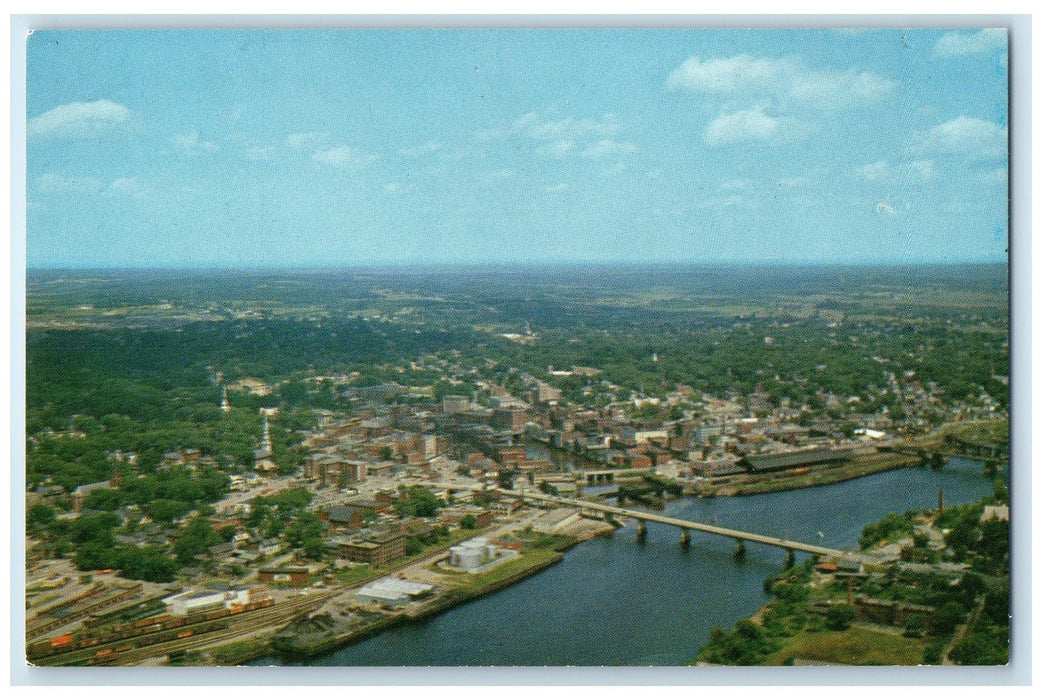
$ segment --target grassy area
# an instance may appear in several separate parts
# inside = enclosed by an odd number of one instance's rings
[[[843,631],[828,631],[806,632],[787,639],[782,647],[768,658],[767,665],[782,665],[789,659],[804,659],[840,665],[917,665],[923,663],[923,654],[927,642],[923,639],[910,639],[900,634],[857,626],[853,626]]]
[[[998,419],[947,424],[928,434],[909,440],[909,446],[925,449],[939,449],[943,446],[945,437],[949,436],[963,440],[967,442],[982,445],[1009,442],[1009,418],[996,418]]]
[[[336,573],[339,585],[349,586],[354,583],[359,582],[374,575],[374,571],[370,565],[366,564],[345,569]]]
[[[266,638],[254,638],[235,642],[212,649],[209,653],[213,665],[235,665],[264,655],[270,652],[270,640]]]
[[[550,549],[538,549],[524,553],[519,557],[481,574],[472,577],[469,583],[475,587],[481,588],[518,575],[534,567],[538,567],[557,560],[561,557],[560,553]]]
[[[542,568],[559,560],[562,556],[559,552],[573,542],[574,538],[562,535],[550,535],[532,532],[522,533],[522,551],[521,556],[480,574],[471,574],[460,572],[448,572],[442,569],[435,569],[440,573],[454,577],[453,585],[461,591],[474,592],[484,588],[515,577],[535,568]]]

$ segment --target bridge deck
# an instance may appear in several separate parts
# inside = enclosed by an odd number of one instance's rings
[[[744,541],[757,543],[824,556],[837,557],[850,557],[859,555],[841,550],[790,540],[686,520],[642,511],[638,511],[576,499],[550,496],[540,493],[523,493],[514,491],[500,490],[505,494],[533,500],[572,506],[645,521],[656,522],[685,529],[701,531]]]
[[[528,500],[576,507],[643,521],[656,522],[684,529],[700,531],[748,542],[752,542],[828,557],[843,557],[863,560],[871,558],[861,553],[841,550],[754,533],[706,524],[643,511],[639,511],[577,499],[549,495],[537,492],[524,492],[502,489],[497,489],[499,493]],[[471,487],[450,484],[428,483],[427,486],[459,490],[481,490],[479,486]]]

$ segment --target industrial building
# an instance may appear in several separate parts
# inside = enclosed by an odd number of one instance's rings
[[[174,616],[182,616],[201,611],[222,608],[237,608],[256,601],[262,597],[261,593],[266,592],[266,588],[220,591],[188,591],[163,598],[162,602],[166,605],[167,613]]]
[[[393,577],[387,577],[373,582],[356,591],[355,596],[360,603],[371,603],[399,607],[427,595],[434,589],[434,585],[398,579]]]

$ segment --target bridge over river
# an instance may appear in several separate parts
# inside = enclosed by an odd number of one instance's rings
[[[877,561],[876,557],[859,552],[846,551],[760,534],[754,533],[647,512],[618,507],[607,504],[550,495],[539,492],[509,490],[500,488],[494,490],[500,494],[518,498],[525,502],[579,508],[580,514],[595,513],[609,519],[613,517],[630,518],[637,522],[638,537],[644,537],[648,521],[678,527],[681,531],[682,542],[689,543],[691,530],[732,538],[736,541],[735,556],[744,556],[746,542],[753,542],[785,549],[788,553],[789,566],[793,563],[795,552],[804,552],[820,557],[854,560],[860,563]],[[430,487],[449,490],[483,490],[482,486],[467,486],[439,483],[426,483]]]

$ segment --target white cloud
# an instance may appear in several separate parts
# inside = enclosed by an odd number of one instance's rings
[[[144,196],[145,192],[143,187],[137,178],[129,177],[123,177],[115,180],[108,185],[105,189],[105,194],[112,196],[127,196],[135,198],[140,198]]]
[[[752,182],[750,180],[743,178],[735,178],[721,183],[718,188],[719,191],[728,191],[747,190],[752,186]]]
[[[613,156],[631,155],[636,153],[638,149],[635,144],[628,142],[619,142],[608,139],[603,139],[587,146],[583,151],[584,156],[592,158],[599,158]]]
[[[442,149],[442,144],[435,141],[427,141],[427,142],[418,146],[410,148],[404,148],[399,151],[401,155],[409,157],[418,157],[432,154]]]
[[[575,141],[564,139],[540,146],[538,150],[542,152],[548,153],[557,157],[563,157],[576,150],[576,146]]]
[[[94,102],[75,102],[56,107],[29,120],[27,124],[27,133],[29,137],[48,138],[88,138],[97,136],[112,129],[128,126],[134,113],[123,105],[102,99]]]
[[[368,164],[376,160],[375,156],[365,154],[348,146],[341,146],[317,151],[311,156],[314,161],[340,168],[347,167],[357,168]]]
[[[889,204],[885,202],[878,202],[875,209],[877,214],[883,215],[891,217],[896,217],[898,214],[896,210]]]
[[[879,161],[863,166],[857,170],[867,179],[871,181],[879,181],[884,179],[889,176],[891,171],[889,164],[885,161]]]
[[[56,173],[46,173],[39,176],[36,180],[36,186],[39,191],[44,192],[100,192],[103,187],[102,183],[94,177],[84,177],[66,176]]]
[[[931,160],[924,159],[902,163],[893,168],[888,162],[882,160],[859,167],[858,172],[871,182],[882,182],[893,181],[899,178],[907,179],[911,177],[923,180],[932,179],[936,173],[935,163]]]
[[[940,56],[959,56],[980,54],[995,50],[1004,50],[1008,48],[1007,32],[1006,28],[985,28],[975,32],[969,33],[954,31],[944,34],[937,42],[934,47],[934,53]]]
[[[918,160],[907,163],[902,166],[905,171],[916,175],[925,180],[932,179],[936,173],[934,160]]]
[[[172,142],[176,149],[182,153],[189,156],[194,156],[206,152],[214,152],[219,148],[214,142],[210,141],[201,140],[197,130],[187,134],[175,134],[172,138]]]
[[[35,182],[36,190],[42,193],[80,193],[118,197],[130,197],[139,198],[144,195],[144,189],[137,178],[129,177],[118,178],[108,183],[97,178],[89,177],[66,176],[56,173],[45,173],[38,177]]]
[[[780,119],[768,116],[760,106],[749,109],[719,115],[707,126],[703,135],[704,142],[710,146],[718,146],[729,145],[746,141],[769,141],[776,137],[782,129],[782,123]]]
[[[763,58],[742,54],[727,58],[713,58],[704,61],[697,57],[690,58],[668,76],[666,83],[667,89],[686,90],[719,97],[729,97],[755,101],[769,99],[784,107],[802,106],[822,110],[854,107],[877,101],[895,89],[897,82],[867,71],[815,69],[808,66],[797,57]]]
[[[557,193],[565,191],[571,188],[567,183],[559,183],[554,185],[545,187],[545,191],[549,193]]]
[[[518,175],[515,171],[508,169],[502,169],[485,173],[484,178],[487,183],[491,183],[514,179]]]
[[[997,185],[1001,185],[1005,186],[1008,182],[1008,178],[1009,174],[1007,168],[996,168],[987,172],[982,176],[982,180],[987,183]]]
[[[302,132],[288,134],[285,140],[285,145],[291,148],[302,149],[311,149],[320,148],[329,144],[331,135],[327,132]]]
[[[515,119],[507,128],[482,131],[476,134],[477,138],[484,140],[512,138],[527,138],[538,143],[536,151],[560,158],[576,154],[591,158],[628,155],[638,152],[637,146],[631,142],[616,141],[610,138],[621,130],[621,125],[616,115],[611,112],[598,119],[590,118],[565,117],[560,119],[547,119],[540,116],[538,112],[531,111]]]
[[[700,201],[695,203],[694,207],[701,209],[706,209],[727,208],[737,206],[742,204],[744,200],[740,195],[734,194],[726,196],[714,196],[705,198]]]
[[[810,178],[800,175],[802,176],[797,176],[788,178],[784,178],[777,180],[777,186],[794,189],[811,186],[811,182]]]
[[[384,191],[390,193],[396,193],[401,191],[402,187],[400,183],[394,182],[384,183],[383,187]]]
[[[977,118],[962,116],[935,126],[920,138],[925,148],[941,153],[960,154],[985,158],[1004,157],[1007,152],[1008,129],[993,122]]]
[[[263,161],[270,160],[274,152],[274,148],[270,146],[250,146],[245,149],[244,154],[247,159],[253,161]]]
[[[606,114],[602,120],[598,120],[585,118],[577,119],[570,117],[554,121],[545,121],[533,120],[532,113],[523,117],[524,127],[531,138],[542,140],[581,139],[600,136],[606,136],[616,133],[619,129],[619,125],[614,114]]]

